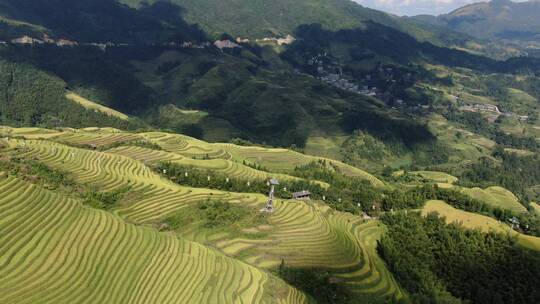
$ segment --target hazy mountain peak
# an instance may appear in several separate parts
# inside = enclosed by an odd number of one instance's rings
[[[457,9],[447,14],[441,15],[434,20],[423,17],[417,19],[438,24],[439,25],[445,25],[451,29],[472,35],[484,39],[500,39],[516,41],[540,41],[538,37],[540,33],[540,1],[536,0],[523,2],[516,2],[509,0],[493,0],[489,2],[480,2],[467,5]]]

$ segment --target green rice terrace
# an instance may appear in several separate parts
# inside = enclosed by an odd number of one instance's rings
[[[407,208],[442,212],[450,221],[465,219],[467,229],[480,228],[489,231],[472,211],[478,211],[494,231],[518,237],[517,246],[539,253],[539,238],[526,231],[517,232],[495,218],[500,207],[505,217],[510,214],[524,220],[528,211],[509,190],[499,187],[483,189],[458,186],[458,178],[446,173],[426,171],[396,173],[393,180],[385,181],[360,169],[335,160],[307,155],[290,150],[205,142],[187,136],[160,132],[132,133],[110,128],[62,129],[18,128],[1,127],[0,135],[0,303],[310,303],[314,302],[331,303],[414,302],[414,298],[403,285],[391,259],[381,255],[380,240],[385,240],[389,223],[385,217]],[[279,179],[271,212],[261,212],[267,205],[269,179]],[[311,200],[295,199],[293,192],[310,190]],[[450,205],[430,203],[421,209],[425,201],[446,199]],[[471,210],[477,203],[483,208]]]

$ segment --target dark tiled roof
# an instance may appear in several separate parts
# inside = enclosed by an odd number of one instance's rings
[[[292,194],[293,197],[297,197],[308,196],[312,194],[308,191],[304,190],[305,191],[296,192]]]

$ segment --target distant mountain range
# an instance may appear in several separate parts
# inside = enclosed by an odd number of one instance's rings
[[[446,46],[464,46],[470,38],[457,33],[449,33],[437,28],[367,8],[347,0],[305,0],[299,1],[277,0],[271,2],[246,0],[101,0],[89,1],[72,0],[0,0],[0,39],[16,38],[22,34],[33,34],[42,32],[84,42],[126,42],[170,39],[172,35],[182,32],[184,39],[191,39],[199,35],[194,26],[198,27],[210,37],[216,39],[225,33],[235,37],[254,39],[281,37],[291,34],[301,25],[318,24],[328,30],[352,29],[364,26],[365,22],[372,21],[404,32],[420,40]]]
[[[508,0],[494,0],[490,2],[481,2],[468,5],[447,14],[436,16],[430,16],[424,15],[412,17],[417,20],[471,35],[477,38],[511,43],[515,43],[528,48],[540,46],[540,1],[536,0],[524,2],[515,2]]]
[[[386,140],[409,145],[433,140],[425,126],[389,108],[393,103],[407,101],[413,105],[424,104],[431,94],[416,83],[433,80],[433,76],[425,68],[425,63],[500,73],[523,69],[537,70],[539,64],[521,61],[498,62],[485,56],[485,48],[470,36],[413,19],[402,18],[365,8],[348,0],[255,1],[251,0],[172,0],[168,1],[114,0],[0,0],[0,73],[0,123],[18,126],[112,126],[120,128],[156,127],[168,129],[213,141],[226,141],[236,137],[271,145],[303,147],[313,134],[346,135],[360,129]],[[75,93],[82,98],[127,114],[136,119],[125,121],[80,107],[65,95]],[[293,36],[285,45],[278,45],[278,38]]]

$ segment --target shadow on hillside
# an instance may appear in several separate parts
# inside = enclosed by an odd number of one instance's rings
[[[152,42],[174,37],[188,40],[204,40],[207,36],[195,25],[189,25],[183,18],[185,10],[180,6],[167,2],[157,2],[153,4],[144,4],[138,9],[121,4],[114,0],[4,0],[17,11],[17,18],[31,23],[40,24],[49,29],[56,35],[84,42],[105,42],[112,41],[118,43]]]
[[[147,60],[160,55],[163,51],[162,42],[171,41],[208,41],[205,33],[196,25],[189,25],[183,18],[184,8],[167,2],[159,2],[136,9],[123,5],[111,0],[5,0],[17,10],[21,20],[44,25],[51,31],[50,36],[72,39],[81,42],[103,43],[112,42],[124,46],[107,49],[106,53],[94,46],[65,47],[61,48],[47,45],[30,47],[19,46],[3,49],[0,56],[11,61],[29,64],[58,76],[68,83],[69,88],[83,87],[90,88],[96,92],[97,99],[118,110],[131,114],[137,114],[154,105],[153,91],[138,80],[131,62],[135,60]]]
[[[397,63],[404,64],[421,60],[428,60],[432,63],[440,64],[452,67],[461,67],[490,72],[511,72],[521,69],[540,70],[540,60],[532,58],[511,58],[505,61],[499,61],[486,57],[455,49],[437,46],[429,42],[420,42],[410,35],[390,27],[374,22],[366,22],[364,28],[346,29],[334,32],[323,29],[320,24],[300,25],[295,32],[297,40],[289,50],[294,52],[324,48],[334,44],[341,43],[354,46],[351,56],[368,51],[391,59]]]
[[[319,75],[318,68],[306,63],[312,58],[322,58],[324,68],[322,73],[345,73],[354,78],[353,83],[359,84],[366,74],[376,75],[379,71],[366,72],[363,62],[379,62],[383,61],[393,67],[393,73],[404,75],[408,73],[414,75],[414,69],[408,67],[408,63],[422,56],[422,44],[412,37],[386,26],[371,22],[367,22],[365,28],[330,31],[323,28],[320,24],[302,25],[295,32],[296,41],[280,56],[299,69],[314,75]],[[398,141],[409,147],[419,144],[434,142],[436,138],[423,123],[418,122],[396,112],[390,112],[386,106],[371,99],[354,93],[348,93],[346,98],[349,102],[345,109],[340,109],[341,115],[338,123],[344,131],[351,133],[357,130],[363,130],[384,141]],[[387,79],[372,79],[381,91],[390,91],[390,87],[400,86],[402,92],[415,84],[411,80],[389,84]],[[405,98],[396,93],[395,98]],[[322,53],[328,56],[319,57]]]

